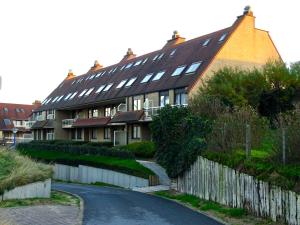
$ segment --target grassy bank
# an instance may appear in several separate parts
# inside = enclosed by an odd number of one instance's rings
[[[0,149],[0,194],[6,190],[10,190],[18,186],[19,186],[39,181],[43,181],[52,176],[52,169],[50,166],[44,165],[40,163],[36,163],[27,157],[19,155],[18,153],[11,150]]]
[[[29,157],[49,163],[53,163],[54,162],[74,166],[78,166],[79,164],[84,165],[112,170],[148,179],[149,175],[155,175],[152,171],[145,167],[140,164],[133,159],[125,159],[114,157],[103,156],[83,154],[77,154],[57,151],[51,150],[52,151],[46,150],[19,150],[20,153]]]
[[[259,179],[281,187],[285,189],[292,190],[299,193],[300,191],[300,164],[291,164],[285,165],[277,163],[273,160],[271,151],[253,150],[251,152],[251,157],[247,159],[244,151],[240,150],[228,152],[225,153],[221,152],[207,151],[202,154],[203,157],[230,167],[236,169],[241,172],[254,176]]]
[[[80,200],[76,197],[72,195],[65,193],[57,191],[52,191],[51,194],[51,198],[37,198],[27,199],[13,200],[9,200],[0,202],[0,208],[17,207],[26,206],[45,205],[60,205],[79,206],[80,204]]]
[[[174,200],[183,204],[198,211],[206,214],[215,218],[218,218],[223,221],[229,224],[236,225],[246,224],[249,225],[284,225],[281,223],[277,223],[267,220],[260,218],[255,217],[248,215],[244,209],[238,208],[230,208],[211,201],[207,201],[199,198],[193,195],[183,194],[171,190],[169,191],[163,191],[155,192],[154,194],[161,197]]]

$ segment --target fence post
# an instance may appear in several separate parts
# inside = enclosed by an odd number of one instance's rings
[[[222,133],[222,147],[223,149],[221,150],[226,151],[227,150],[225,145],[226,131],[226,123],[223,124]]]
[[[246,124],[246,142],[245,144],[246,156],[248,159],[251,155],[251,128],[249,124]]]
[[[285,166],[286,163],[286,129],[282,127],[282,161]]]

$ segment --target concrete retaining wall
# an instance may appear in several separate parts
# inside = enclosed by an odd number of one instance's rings
[[[148,179],[133,176],[126,174],[105,169],[91,167],[87,166],[79,165],[79,167],[76,167],[59,164],[55,164],[54,171],[54,178],[59,180],[76,182],[85,183],[89,184],[97,182],[102,182],[127,188],[144,187],[150,186]]]
[[[3,195],[0,195],[0,201],[12,199],[17,199],[36,198],[50,198],[51,190],[51,179],[47,179],[46,181],[33,183],[22,186],[17,187],[9,191],[5,191]]]
[[[288,225],[300,225],[300,196],[294,192],[284,190],[279,187],[271,185],[246,174],[242,173],[228,167],[201,157],[198,157],[197,161],[183,174],[177,178],[177,185],[176,189],[181,192],[191,194],[207,200],[211,200],[231,207],[245,208],[254,215],[265,217],[269,217],[274,221],[284,220]]]

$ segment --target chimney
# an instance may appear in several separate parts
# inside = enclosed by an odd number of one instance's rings
[[[41,101],[37,100],[36,100],[32,103],[33,107],[34,105],[36,109],[37,108],[41,106]]]
[[[70,69],[66,78],[66,80],[68,80],[74,78],[75,76],[71,69]]]
[[[126,54],[121,61],[124,61],[132,59],[136,57],[136,56],[133,52],[131,48],[128,48],[127,52],[126,53]]]
[[[174,31],[172,37],[172,39],[168,40],[164,47],[163,48],[173,47],[174,46],[181,43],[185,42],[185,38],[181,37],[178,32],[179,31]]]
[[[249,6],[244,7],[243,14],[243,15],[237,17],[237,21],[236,19],[235,24],[240,23],[242,20],[246,27],[250,28],[254,29],[255,27],[255,17],[252,10],[251,6],[247,5]]]
[[[94,64],[90,69],[88,72],[92,72],[100,69],[104,67],[97,61],[99,60],[95,60]]]

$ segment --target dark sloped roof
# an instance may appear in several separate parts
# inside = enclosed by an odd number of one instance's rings
[[[72,126],[75,127],[97,127],[104,126],[109,122],[111,118],[109,117],[102,117],[100,118],[96,118],[80,119],[76,119]]]
[[[52,98],[50,102],[41,106],[38,110],[57,109],[71,108],[78,107],[89,104],[95,104],[104,101],[121,98],[129,96],[154,92],[158,91],[192,86],[194,83],[204,71],[224,44],[226,40],[231,34],[238,24],[239,18],[232,26],[176,45],[171,47],[166,47],[156,51],[128,60],[123,60],[117,64],[95,71],[90,71],[85,74],[68,80],[64,80],[46,99]],[[179,76],[170,76],[178,66],[185,65],[190,66],[192,63],[202,61],[202,64],[195,73],[187,75],[183,73]],[[147,83],[140,83],[146,74],[153,73],[155,74],[163,69],[165,72],[164,76],[158,81],[151,81]],[[132,86],[127,88],[124,86],[118,90],[116,87],[122,80],[132,78],[137,76],[137,79]],[[112,88],[106,92],[95,93],[100,86],[109,84],[113,83]],[[144,60],[149,59],[146,63],[126,69],[120,70],[124,65],[134,64],[140,60]],[[89,96],[77,97],[84,89],[88,89],[95,88]],[[73,93],[78,91],[78,94],[71,100],[63,100],[68,93]],[[97,78],[87,79],[93,75],[106,71],[104,75]],[[152,61],[157,54],[165,54],[160,60]],[[58,102],[52,102],[53,98],[64,95],[64,97]],[[220,37],[227,32],[225,40],[219,43]],[[204,47],[202,44],[208,39],[210,39],[208,46]],[[170,53],[177,49],[174,55],[170,58]],[[76,82],[81,79],[84,79],[79,83]],[[112,69],[116,72],[109,73]]]
[[[35,129],[48,128],[54,128],[53,120],[45,120],[41,121],[36,121],[31,128],[31,129]]]
[[[137,122],[141,119],[144,114],[144,111],[142,110],[138,110],[140,111],[135,111],[121,112],[117,113],[111,120],[110,123],[114,123],[131,122]]]

